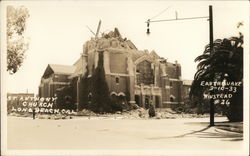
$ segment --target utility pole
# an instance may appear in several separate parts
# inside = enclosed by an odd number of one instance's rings
[[[209,29],[210,45],[210,54],[214,53],[213,52],[213,16],[212,7],[213,6],[209,5]],[[214,103],[212,99],[210,101],[210,126],[214,126]]]
[[[175,12],[176,18],[170,19],[156,20],[152,20],[148,19],[145,23],[147,23],[147,34],[150,34],[150,28],[149,30],[150,23],[155,22],[165,22],[181,20],[190,20],[199,19],[203,19],[205,18],[209,20],[209,38],[210,44],[209,42],[210,46],[210,53],[213,53],[213,18],[212,5],[209,5],[209,16],[194,17],[182,18],[178,18],[178,16],[177,12]],[[212,98],[210,101],[210,126],[214,126],[214,104]]]

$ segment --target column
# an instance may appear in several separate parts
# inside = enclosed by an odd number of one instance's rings
[[[130,99],[129,103],[133,103],[134,105],[135,101],[135,81],[134,66],[131,56],[130,52],[127,52],[127,72],[129,76],[129,87]]]
[[[134,82],[134,76],[129,76],[129,87],[130,99],[129,103],[132,104],[136,103],[135,102],[135,98],[134,87],[135,87]]]
[[[142,98],[141,102],[142,100],[142,107],[145,108],[145,95],[143,93],[141,97]]]
[[[78,83],[75,85],[77,85],[76,89],[78,90],[76,90],[77,94],[76,109],[77,113],[79,110],[80,97],[79,90],[80,77],[79,75],[76,83]]]

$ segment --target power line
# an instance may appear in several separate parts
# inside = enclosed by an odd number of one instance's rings
[[[168,7],[156,15],[149,19],[150,20],[151,20],[159,16],[169,9],[171,6]]]

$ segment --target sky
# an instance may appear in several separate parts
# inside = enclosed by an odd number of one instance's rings
[[[146,25],[145,21],[157,15],[164,10],[166,11],[151,20],[170,19],[175,17],[175,11],[178,11],[178,18],[209,16],[208,8],[209,4],[213,4],[214,32],[214,39],[225,38],[238,35],[239,29],[236,28],[238,22],[244,22],[244,27],[239,30],[243,32],[247,31],[249,11],[248,13],[249,2],[223,1],[218,2],[200,1],[189,2],[153,1],[121,1],[24,1],[15,2],[11,1],[4,2],[3,11],[8,4],[18,6],[22,5],[28,8],[30,15],[27,22],[27,27],[25,35],[29,41],[29,49],[26,53],[26,57],[22,66],[18,72],[13,75],[9,75],[4,69],[2,81],[4,81],[4,85],[7,92],[18,93],[23,92],[38,93],[38,87],[42,76],[48,64],[57,64],[72,65],[80,56],[83,44],[94,35],[88,30],[87,26],[95,32],[97,28],[99,20],[102,20],[100,32],[108,32],[112,30],[117,26],[122,36],[127,38],[133,42],[140,51],[146,49],[150,51],[155,50],[158,55],[167,59],[171,62],[178,61],[182,67],[182,79],[192,80],[195,73],[197,63],[193,62],[197,56],[201,55],[205,47],[209,42],[209,22],[205,19],[165,22],[150,23],[150,35],[146,35]],[[4,60],[3,55],[0,60]]]

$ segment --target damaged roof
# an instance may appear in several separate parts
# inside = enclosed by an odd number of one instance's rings
[[[67,65],[52,64],[48,64],[48,65],[43,75],[43,77],[45,77],[51,75],[52,73],[59,74],[70,75],[74,73],[76,69],[76,67],[75,66]]]

